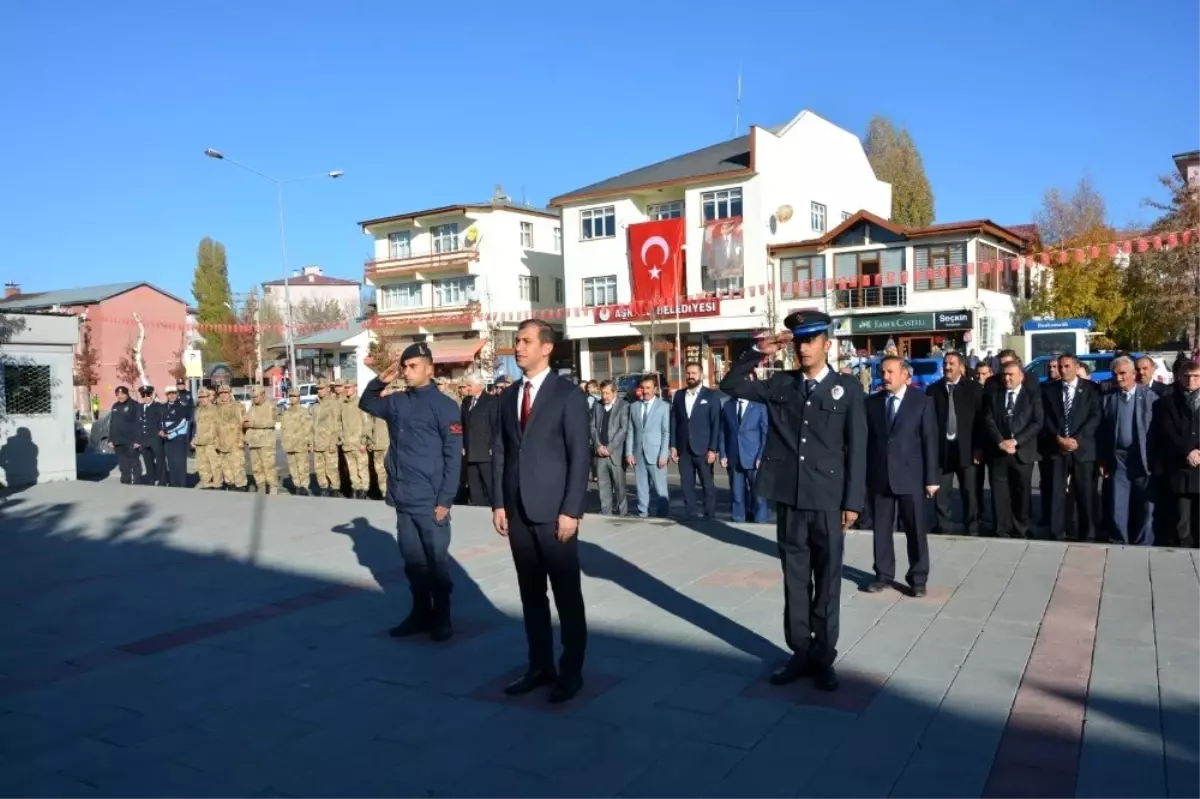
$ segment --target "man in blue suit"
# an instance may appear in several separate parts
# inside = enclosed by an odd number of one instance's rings
[[[651,374],[643,377],[640,384],[641,398],[629,404],[629,422],[625,445],[626,464],[635,468],[637,514],[644,519],[650,512],[651,492],[655,499],[655,516],[666,517],[669,510],[669,500],[666,468],[668,461],[668,446],[670,434],[670,407],[663,401],[657,398],[658,378]]]
[[[747,506],[753,522],[765,523],[769,516],[766,500],[758,496],[755,486],[758,469],[761,464],[767,437],[767,414],[765,406],[761,403],[743,399],[730,399],[721,410],[721,435],[719,441],[719,455],[722,467],[728,469],[732,497],[731,514],[733,522],[743,522],[748,518]],[[755,379],[752,371],[747,379],[751,381]]]
[[[1154,507],[1147,444],[1157,395],[1146,386],[1137,384],[1135,366],[1131,358],[1121,355],[1112,361],[1113,378],[1116,388],[1103,397],[1103,410],[1097,441],[1101,475],[1105,481],[1104,495],[1108,513],[1116,534],[1113,542],[1149,546],[1154,544],[1153,521]]]
[[[672,400],[672,411],[670,419],[670,434],[671,460],[678,464],[686,516],[690,519],[698,518],[695,494],[696,475],[699,474],[703,492],[703,517],[709,519],[714,518],[716,498],[712,467],[718,457],[720,428],[720,401],[717,394],[702,385],[702,372],[700,364],[692,362],[685,366],[685,390],[676,392]]]
[[[874,531],[875,580],[863,589],[874,594],[891,586],[896,568],[893,540],[897,510],[902,518],[910,567],[905,579],[914,597],[925,596],[929,567],[928,542],[928,517],[925,499],[934,497],[941,483],[938,456],[938,426],[932,399],[909,385],[912,370],[903,359],[890,355],[879,364],[884,388],[865,400],[868,431],[867,458],[867,489],[873,509]]]

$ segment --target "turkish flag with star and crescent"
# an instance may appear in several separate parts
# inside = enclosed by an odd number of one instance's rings
[[[634,224],[628,227],[632,296],[633,303],[656,303],[666,301],[674,302],[679,295],[683,267],[682,252],[684,241],[684,219],[678,218]]]

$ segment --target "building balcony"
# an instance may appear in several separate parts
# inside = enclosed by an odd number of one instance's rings
[[[903,285],[852,288],[835,290],[831,295],[836,310],[904,307],[907,303],[907,295],[908,287]]]
[[[466,271],[472,261],[478,260],[479,252],[477,247],[468,247],[455,243],[450,249],[441,249],[420,253],[413,252],[402,256],[368,260],[364,266],[364,277],[373,282],[375,278],[404,277],[419,273]]]
[[[378,324],[385,326],[407,325],[420,327],[444,325],[459,325],[469,327],[481,310],[480,303],[476,301],[450,305],[428,306],[389,309],[379,308],[377,312]]]

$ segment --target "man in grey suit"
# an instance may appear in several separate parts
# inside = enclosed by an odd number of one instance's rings
[[[1103,397],[1103,409],[1097,437],[1097,446],[1101,475],[1105,481],[1104,495],[1114,534],[1113,543],[1153,546],[1154,542],[1153,522],[1154,508],[1151,477],[1151,462],[1146,451],[1157,395],[1149,388],[1136,382],[1134,361],[1126,356],[1120,356],[1112,360],[1112,371],[1116,388]]]
[[[605,515],[612,515],[615,507],[616,515],[623,516],[627,513],[625,470],[623,457],[629,421],[629,409],[627,403],[617,396],[616,387],[611,380],[604,380],[600,385],[600,400],[593,404],[591,412],[591,444],[593,456],[593,468],[598,477],[601,512]]]
[[[656,516],[667,517],[669,509],[666,466],[668,462],[670,430],[670,411],[667,403],[657,398],[658,385],[656,375],[646,375],[641,381],[642,399],[631,405],[629,413],[629,429],[625,442],[626,464],[635,467],[638,515],[644,518],[649,515],[650,494],[653,489],[656,501]]]

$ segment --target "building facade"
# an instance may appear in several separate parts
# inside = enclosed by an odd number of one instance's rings
[[[430,343],[439,376],[456,377],[473,367],[491,374],[497,361],[510,352],[517,322],[537,312],[547,312],[564,306],[562,231],[558,213],[512,203],[498,192],[488,203],[447,206],[360,222],[363,232],[374,238],[374,257],[365,263],[365,280],[376,288],[376,313],[370,324],[373,334],[397,348],[417,340]],[[561,329],[561,320],[550,323]]]
[[[1029,244],[1023,236],[987,220],[939,224],[921,228],[905,228],[862,210],[820,238],[771,245],[772,275],[782,314],[802,309],[819,309],[833,317],[838,354],[843,357],[891,352],[916,359],[950,349],[981,354],[1004,347],[1004,338],[1015,333],[1014,313],[1020,300],[1029,299],[1043,268],[1021,258]]]
[[[771,282],[770,244],[819,237],[862,208],[885,217],[891,213],[891,186],[876,178],[857,136],[806,110],[787,124],[776,128],[751,127],[749,134],[577,189],[550,201],[562,211],[567,308],[584,307],[583,315],[567,314],[566,334],[577,343],[581,376],[596,379],[655,370],[678,382],[675,349],[680,348],[678,362],[701,361],[711,378],[723,373],[726,365],[752,343],[752,335],[781,321],[777,299],[756,289]],[[631,224],[671,218],[684,219],[685,237],[681,302],[652,306],[652,312],[631,310],[630,256],[626,231]],[[718,279],[706,253],[717,229],[730,244]]]
[[[286,306],[285,296],[289,296],[293,309],[306,304],[317,306],[336,305],[343,313],[346,319],[357,319],[361,313],[361,285],[359,281],[325,275],[320,266],[305,266],[300,270],[294,271],[287,281],[286,289],[283,278],[262,283],[264,301],[272,303],[284,315]]]

